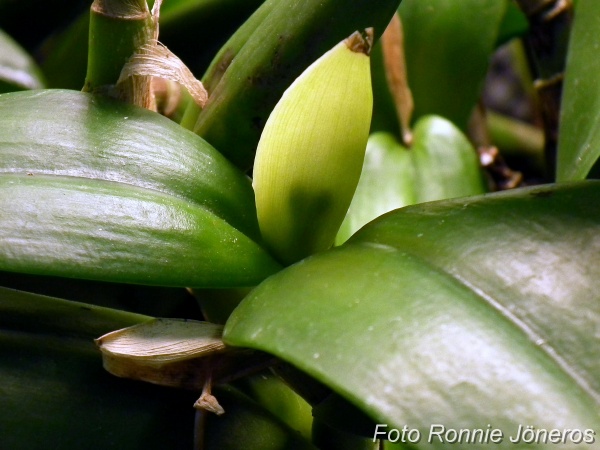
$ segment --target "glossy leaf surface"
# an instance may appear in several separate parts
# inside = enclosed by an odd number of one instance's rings
[[[596,30],[600,25],[599,3],[593,0],[580,0],[576,6],[574,22],[570,38],[562,100],[557,166],[557,181],[581,180],[586,177],[600,156],[600,126],[598,120],[600,116],[600,86],[596,80],[597,66],[600,67],[597,56],[600,43],[600,35],[590,30]]]
[[[595,200],[600,193],[600,183],[590,183],[532,188],[503,193],[417,205],[392,212],[366,226],[342,247],[311,257],[275,275],[255,289],[234,312],[225,329],[225,342],[265,350],[285,359],[325,383],[377,420],[390,425],[416,427],[425,435],[433,424],[442,424],[448,428],[486,428],[488,423],[505,433],[500,448],[576,448],[570,441],[563,445],[548,443],[514,445],[508,438],[515,435],[519,424],[545,428],[600,429],[600,349],[597,332],[600,322],[599,248],[600,208]],[[447,448],[445,443],[423,441],[416,448]]]
[[[246,233],[254,238],[258,235],[253,195],[249,180],[200,138],[158,114],[78,92],[46,90],[0,95],[0,176],[1,194],[0,266],[1,270],[118,282],[174,286],[243,286],[256,284],[279,267]]]
[[[41,74],[37,66],[31,57],[10,36],[0,29],[0,92],[6,92],[25,89],[38,89],[44,86]]]
[[[117,182],[126,185],[132,185],[172,195],[207,209],[252,237],[256,237],[258,233],[253,191],[249,180],[208,144],[197,136],[156,113],[76,91],[62,90],[43,90],[0,95],[0,173],[37,174],[77,177]]]
[[[217,287],[253,285],[277,270],[279,266],[256,243],[205,209],[176,197],[151,190],[109,181],[63,176],[2,174],[0,180],[0,270],[127,283],[172,286],[196,286]]]
[[[457,127],[447,120],[438,116],[425,116],[415,124],[413,144],[409,149],[400,144],[392,134],[380,132],[372,135],[368,145],[360,181],[348,212],[336,239],[336,243],[342,243],[362,226],[379,216],[394,209],[412,204],[485,193],[487,189],[476,151],[465,136]]]
[[[415,203],[419,203],[456,197],[460,197],[485,193],[487,189],[485,185],[483,175],[479,167],[479,160],[476,151],[462,132],[451,122],[441,117],[433,116],[426,116],[417,122],[414,129],[414,141],[411,150],[415,176]]]

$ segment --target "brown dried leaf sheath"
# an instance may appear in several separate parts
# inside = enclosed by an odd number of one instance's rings
[[[363,53],[368,56],[370,54],[373,43],[373,28],[366,28],[363,34],[357,31],[355,32],[347,38],[344,41],[347,47],[352,51],[356,53]]]
[[[212,323],[178,319],[155,319],[148,322],[112,332],[97,339],[96,343],[102,352],[104,369],[115,376],[143,381],[165,386],[197,390],[206,389],[207,384],[225,382],[251,372],[265,368],[273,363],[273,356],[245,349],[237,349],[225,346],[221,339],[223,327]]]
[[[150,366],[158,366],[217,353],[226,350],[221,338],[223,327],[212,323],[177,319],[156,319],[152,321],[109,333],[97,339],[96,342],[103,354],[112,358],[119,358]]]
[[[404,143],[410,146],[412,142],[412,132],[410,128],[414,107],[414,103],[411,90],[408,83],[408,79],[404,48],[404,36],[402,24],[400,16],[396,13],[382,36],[382,46],[386,78],[388,86],[394,100]]]
[[[130,77],[143,76],[156,77],[176,82],[186,88],[194,100],[199,106],[203,107],[206,102],[208,95],[201,82],[195,78],[192,73],[179,58],[156,40],[142,46],[137,53],[133,55],[123,68],[117,83],[118,85],[124,82]]]

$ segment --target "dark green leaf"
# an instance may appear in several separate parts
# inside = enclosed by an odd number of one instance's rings
[[[101,97],[70,90],[44,90],[0,95],[0,173],[39,174],[78,177],[118,182],[166,193],[206,208],[253,238],[259,236],[252,188],[249,180],[214,149],[199,137],[158,114]]]
[[[600,112],[600,87],[596,75],[596,67],[600,67],[597,56],[597,50],[600,45],[600,35],[591,31],[600,28],[599,2],[593,0],[580,0],[577,6],[570,38],[562,100],[557,166],[557,181],[581,180],[586,177],[600,156],[600,126],[598,120]]]
[[[145,448],[150,449],[191,448],[194,422],[193,411],[194,394],[119,379],[110,375],[102,368],[101,358],[91,339],[102,333],[148,319],[144,316],[0,288],[0,378],[3,406],[0,410],[3,448],[28,450],[33,448],[69,450],[79,448],[104,450],[110,448]]]
[[[336,239],[336,243],[342,243],[357,230],[364,225],[382,214],[407,205],[424,202],[486,193],[487,189],[476,151],[462,132],[449,121],[437,116],[425,116],[417,122],[414,131],[412,148],[408,149],[400,144],[391,134],[380,132],[371,136],[368,144],[360,180],[353,200]]]
[[[381,423],[418,428],[425,437],[433,423],[449,428],[486,428],[489,424],[505,433],[501,448],[576,448],[568,436],[566,445],[548,443],[514,446],[508,438],[515,435],[518,425],[549,429],[560,428],[600,430],[600,347],[597,340],[600,323],[599,271],[600,183],[588,183],[532,188],[497,194],[416,205],[391,212],[365,227],[343,246],[303,261],[268,279],[250,294],[234,312],[225,329],[226,343],[260,349],[279,356],[324,382]],[[423,440],[417,448],[447,448],[445,444]]]
[[[277,270],[279,266],[256,243],[205,209],[176,197],[152,190],[110,181],[66,176],[1,174],[0,179],[0,270],[38,274],[152,285],[218,287],[254,285]]]
[[[402,17],[405,34],[405,44],[408,73],[408,80],[415,100],[415,119],[428,114],[438,114],[452,121],[464,131],[473,108],[477,101],[498,34],[507,3],[502,0],[420,0],[402,2],[398,11]]]

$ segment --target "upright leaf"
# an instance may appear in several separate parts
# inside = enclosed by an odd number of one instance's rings
[[[415,119],[427,114],[436,114],[448,118],[464,131],[472,110],[476,103],[499,32],[507,2],[496,0],[419,0],[403,2],[398,10],[403,20],[405,36],[406,56],[409,82],[415,101]]]
[[[600,126],[598,120],[600,116],[600,88],[595,75],[600,67],[597,56],[600,37],[594,30],[600,29],[600,4],[593,0],[580,0],[576,6],[575,15],[569,46],[562,101],[557,163],[557,181],[581,180],[586,177],[600,156]]]
[[[408,149],[397,142],[391,134],[382,132],[371,135],[360,180],[353,200],[336,239],[336,243],[342,243],[362,226],[379,216],[394,209],[416,203],[480,194],[487,192],[483,174],[480,168],[477,153],[466,137],[454,124],[443,118],[436,116],[425,116],[415,123],[412,148]]]
[[[211,92],[205,108],[199,114],[194,131],[207,140],[239,167],[245,170],[252,165],[257,144],[267,118],[285,90],[308,66],[329,49],[355,31],[373,27],[377,37],[383,32],[400,0],[356,0],[352,2],[336,0],[285,0],[279,1],[269,0],[263,8],[273,3],[273,7],[264,21],[255,22],[257,27],[233,59],[218,83]],[[240,32],[249,33],[247,27],[241,27]]]
[[[254,285],[280,267],[252,238],[258,239],[253,193],[248,179],[213,149],[195,135],[158,114],[83,93],[67,91],[35,91],[0,95],[0,123],[0,223],[0,270],[118,282],[171,286],[224,287]]]

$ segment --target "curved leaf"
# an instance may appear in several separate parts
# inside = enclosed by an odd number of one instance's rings
[[[411,149],[415,175],[415,190],[416,196],[415,203],[419,203],[450,198],[481,194],[487,191],[476,151],[463,133],[451,122],[441,117],[433,116],[426,116],[417,122],[413,132],[413,145]]]
[[[417,205],[391,212],[365,227],[343,246],[303,261],[268,279],[251,293],[234,312],[225,328],[225,343],[261,349],[285,359],[333,388],[381,423],[418,428],[425,438],[433,423],[449,428],[499,428],[505,436],[497,448],[580,448],[567,437],[564,445],[540,442],[514,444],[508,439],[515,436],[519,425],[545,429],[600,430],[600,298],[599,255],[600,207],[596,200],[600,192],[600,183],[590,183],[532,188],[498,194]],[[423,439],[416,448],[447,448],[447,443]]]
[[[126,184],[101,180],[51,175],[33,175],[1,174],[0,179],[0,270],[118,282],[154,285],[214,287],[252,286],[279,269],[279,265],[253,241],[205,209],[176,197]]]
[[[302,2],[295,0],[270,1],[263,4],[266,9],[275,4],[264,21],[251,22],[258,26],[235,56],[215,87],[210,93],[209,100],[198,116],[194,131],[206,139],[238,166],[245,170],[252,165],[257,144],[267,118],[285,90],[311,63],[343,39],[355,31],[373,27],[377,37],[384,29],[401,0],[356,0],[349,2],[334,0],[306,0]],[[247,33],[249,29],[242,25],[239,32]]]
[[[110,330],[149,319],[149,317],[0,288],[0,380],[3,406],[0,410],[0,422],[2,426],[2,446],[16,450],[38,448],[71,449],[75,448],[102,449],[118,447],[155,449],[191,447],[193,428],[193,411],[194,393],[177,391],[119,379],[103,371],[100,355],[93,343],[93,337]]]
[[[213,148],[199,137],[158,114],[98,96],[67,90],[41,90],[0,95],[0,173],[39,174],[75,177],[112,181],[167,193],[204,207],[255,239],[259,234],[251,182]]]
[[[33,59],[8,35],[0,29],[0,92],[6,92],[14,90],[29,89],[38,89],[43,87],[43,83],[41,74]]]
[[[462,132],[451,122],[439,116],[425,116],[415,123],[412,148],[408,149],[400,144],[391,134],[381,132],[370,136],[360,180],[350,207],[336,238],[336,243],[342,243],[357,230],[368,222],[385,213],[397,208],[412,204],[485,193],[487,189],[476,151]]]
[[[38,448],[103,450],[111,448],[178,449],[192,448],[196,428],[202,426],[200,421],[195,422],[193,404],[199,393],[172,389],[117,378],[103,370],[100,354],[93,343],[93,338],[108,331],[146,321],[150,317],[7,289],[0,287],[0,378],[3,406],[0,410],[0,423],[2,427],[2,447],[14,450]],[[217,388],[215,393],[226,408],[224,417],[208,416],[204,449],[239,449],[241,441],[248,450],[282,449],[313,449],[311,445],[297,433],[256,403],[229,387]]]
[[[344,242],[356,231],[371,220],[391,210],[415,203],[415,174],[410,151],[400,144],[391,133],[379,132],[371,135],[368,142],[361,174],[356,190],[350,206],[336,237],[336,245]]]
[[[557,181],[581,180],[586,177],[600,156],[600,128],[598,120],[600,116],[600,88],[595,75],[600,64],[597,57],[597,49],[600,44],[600,36],[594,30],[600,29],[600,4],[593,0],[580,0],[577,5],[569,43],[561,107],[557,165]]]

